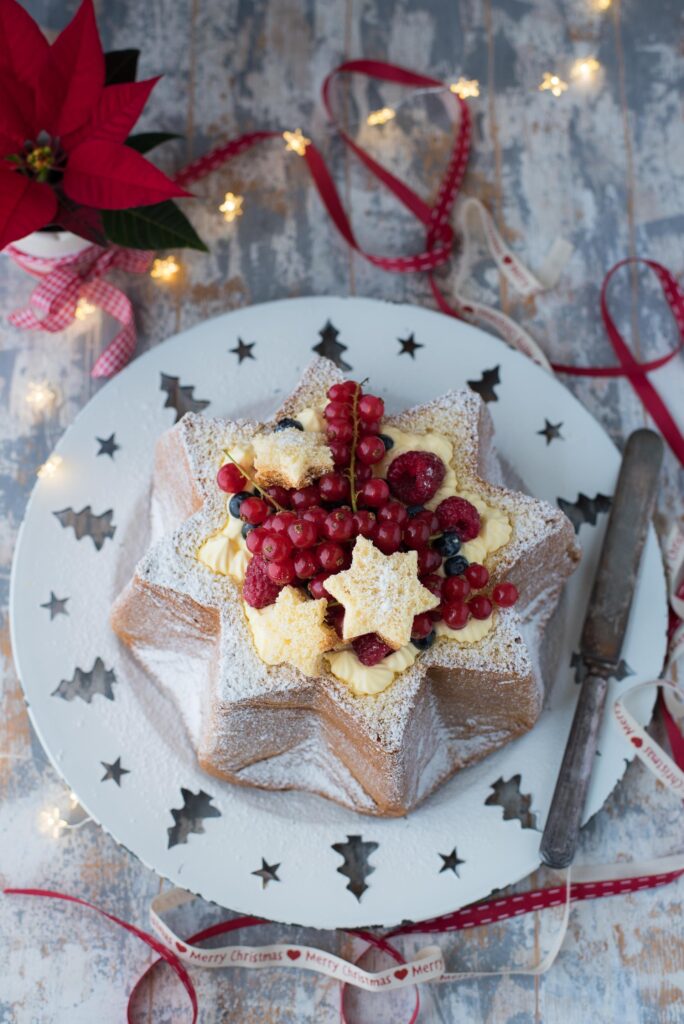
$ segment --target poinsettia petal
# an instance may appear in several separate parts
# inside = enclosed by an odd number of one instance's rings
[[[117,142],[124,142],[140,115],[154,86],[159,80],[159,76],[142,82],[123,83],[106,86],[101,93],[99,101],[90,121],[69,135],[62,137],[62,143],[67,152],[85,140],[106,139]]]
[[[49,44],[38,26],[25,9],[15,0],[0,0],[0,37],[2,44],[0,51],[0,72],[6,72],[15,80],[32,83],[36,81],[38,72],[49,51]]]
[[[8,244],[45,226],[51,222],[57,207],[57,202],[54,192],[48,185],[39,183],[19,173],[2,169],[0,173],[0,250]]]
[[[58,136],[65,136],[89,120],[98,103],[104,83],[104,57],[93,10],[92,0],[84,0],[75,16],[51,46],[41,72],[38,117],[41,127]]]
[[[189,194],[174,183],[162,172],[133,149],[122,144],[104,140],[85,141],[73,150],[69,157],[62,184],[65,194],[75,201],[99,209],[123,209],[160,202],[166,199]]]
[[[7,149],[2,145],[1,153],[17,152],[21,147],[26,139],[31,137],[33,133],[33,95],[31,89],[24,83],[12,78],[9,72],[0,72],[0,135],[7,137],[12,142]]]

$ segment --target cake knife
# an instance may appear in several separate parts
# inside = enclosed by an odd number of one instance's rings
[[[655,501],[657,481],[662,460],[663,442],[652,430],[640,429],[631,434],[626,445],[581,638],[580,655],[588,671],[583,682],[540,846],[541,859],[551,868],[565,868],[572,862],[576,848],[583,810],[596,754],[598,733],[605,704],[609,678],[616,673],[626,630],[640,562]]]

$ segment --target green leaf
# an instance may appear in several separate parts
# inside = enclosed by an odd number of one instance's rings
[[[125,140],[125,144],[140,153],[145,153],[159,145],[167,141],[183,138],[183,136],[176,133],[166,132],[147,132],[131,135]]]
[[[136,49],[124,49],[126,50],[111,51],[105,54],[105,85],[128,83],[136,80],[138,58],[140,51]]]
[[[153,250],[184,247],[207,251],[206,247],[187,218],[172,200],[168,200],[161,203],[122,210],[106,210],[102,212],[104,229],[108,239],[114,243],[128,248]]]

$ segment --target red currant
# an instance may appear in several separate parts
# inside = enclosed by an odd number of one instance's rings
[[[423,639],[431,633],[433,628],[432,620],[429,614],[425,613],[414,617],[411,632],[411,637],[417,639]]]
[[[315,600],[325,598],[330,599],[330,596],[324,586],[326,580],[332,573],[328,571],[320,573],[309,581],[308,588],[311,595]]]
[[[402,526],[408,521],[408,512],[406,508],[402,503],[395,501],[390,501],[379,510],[378,516],[380,520],[396,522]]]
[[[285,509],[289,509],[291,502],[290,496],[291,492],[286,488],[278,485],[274,485],[266,488],[266,493],[269,497],[273,498],[276,503]]]
[[[265,521],[269,515],[270,511],[268,504],[263,499],[256,497],[251,497],[244,500],[240,507],[240,516],[244,521],[254,525],[259,525]]]
[[[287,531],[287,535],[292,545],[300,549],[312,547],[318,541],[318,530],[314,523],[304,519],[300,519],[290,524]]]
[[[426,522],[428,526],[430,536],[433,536],[440,532],[439,520],[436,514],[432,511],[428,509],[425,509],[418,514],[412,519]]]
[[[292,550],[292,545],[285,534],[274,534],[266,534],[262,542],[260,552],[268,561],[278,562],[282,561],[289,556]]]
[[[384,403],[382,399],[373,395],[367,394],[360,398],[358,402],[358,411],[360,419],[365,423],[381,419],[384,414]]]
[[[352,398],[355,394],[358,386],[356,382],[350,380],[346,380],[332,385],[327,392],[327,398],[331,401],[338,401],[345,402]]]
[[[348,478],[341,473],[325,473],[318,481],[318,486],[321,498],[325,501],[332,503],[348,501],[350,497],[350,483]]]
[[[290,524],[296,522],[297,518],[294,513],[286,511],[270,517],[262,528],[273,534],[286,534]]]
[[[329,421],[327,425],[327,437],[329,441],[335,442],[348,443],[352,441],[354,433],[353,423],[350,420],[341,419]]]
[[[417,565],[419,575],[431,573],[442,565],[442,557],[434,548],[426,547],[421,549],[417,552],[418,556]]]
[[[291,496],[291,500],[292,508],[298,512],[302,511],[318,504],[320,499],[318,488],[314,485],[310,485],[299,490],[295,490]]]
[[[366,481],[361,488],[361,499],[364,504],[374,508],[379,508],[388,502],[390,494],[388,485],[385,480],[378,478],[373,478]]]
[[[356,449],[357,457],[361,463],[368,465],[373,465],[381,461],[385,454],[385,447],[381,439],[376,435],[369,434],[363,437],[359,442]]]
[[[253,554],[260,554],[262,545],[264,540],[268,535],[262,528],[256,528],[249,531],[246,538],[246,548]]]
[[[430,537],[429,524],[423,519],[417,517],[408,521],[403,528],[403,541],[405,546],[410,549],[421,550],[427,547]]]
[[[335,606],[329,607],[326,616],[326,620],[330,626],[334,628],[341,640],[343,637],[343,626],[345,613],[345,609],[342,606],[336,605]]]
[[[436,597],[441,599],[443,588],[445,588],[445,579],[437,574],[429,573],[420,577],[420,583]]]
[[[373,538],[377,523],[377,519],[375,513],[367,510],[360,510],[354,514],[354,520],[357,534],[367,538]]]
[[[332,541],[325,541],[317,548],[317,555],[322,569],[329,573],[341,571],[345,563],[345,549],[339,544]]]
[[[372,421],[367,421],[363,422],[362,427],[365,433],[371,435],[377,435],[381,433],[381,420],[374,420]]]
[[[326,510],[320,506],[316,505],[306,509],[301,515],[301,519],[311,522],[316,528],[318,537],[324,536],[324,524],[328,514]]]
[[[489,580],[489,572],[484,566],[478,563],[471,563],[466,569],[464,575],[474,590],[479,590],[486,586]]]
[[[324,418],[329,422],[333,420],[349,420],[352,415],[352,406],[346,402],[332,401],[325,407],[324,414]]]
[[[300,579],[310,579],[318,573],[320,566],[316,555],[314,549],[306,549],[308,550],[299,551],[295,554],[293,563],[296,574]]]
[[[493,607],[491,600],[484,595],[479,595],[472,598],[468,603],[468,607],[474,618],[481,620],[487,619],[491,615]]]
[[[289,557],[281,561],[272,561],[268,563],[267,573],[270,578],[273,582],[281,586],[286,586],[293,582],[296,577],[293,560]]]
[[[355,468],[355,483],[358,491],[362,487],[364,483],[372,478],[372,470],[371,466],[357,462]]]
[[[402,535],[400,524],[389,521],[379,522],[373,538],[373,542],[380,551],[387,555],[392,554],[399,550]]]
[[[336,442],[330,442],[328,446],[331,452],[335,466],[340,467],[344,467],[348,466],[351,460],[351,445],[346,443]]]
[[[509,607],[513,605],[517,602],[519,595],[517,587],[508,581],[497,584],[493,589],[492,596],[495,603],[502,607]]]
[[[220,468],[217,475],[217,483],[220,489],[227,493],[236,493],[242,490],[247,481],[246,478],[235,463],[227,463]]]
[[[457,630],[462,629],[467,623],[470,616],[470,611],[468,606],[462,601],[455,601],[457,602],[447,604],[442,607],[442,616],[447,626],[452,629]]]
[[[449,603],[455,603],[462,602],[470,593],[471,588],[467,579],[462,576],[452,576],[446,578],[443,583],[442,595],[444,600]]]
[[[355,525],[353,515],[350,509],[342,507],[330,512],[325,521],[325,536],[334,541],[343,542],[351,539],[355,534]]]

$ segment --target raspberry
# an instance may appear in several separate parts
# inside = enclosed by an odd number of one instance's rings
[[[474,539],[478,535],[480,528],[480,516],[478,510],[468,501],[460,497],[449,497],[440,503],[436,511],[440,526],[442,530],[455,532],[460,540],[464,542]]]
[[[446,468],[443,461],[433,453],[421,451],[409,451],[400,455],[391,462],[387,474],[387,480],[392,494],[407,505],[421,504],[431,499],[437,491],[445,476]]]
[[[259,555],[255,555],[250,561],[247,567],[242,595],[247,604],[255,608],[262,608],[274,603],[282,587],[272,581],[268,574],[268,563]]]
[[[359,660],[363,664],[367,666],[373,666],[377,664],[386,657],[393,653],[393,649],[386,644],[382,640],[376,633],[369,633],[355,638],[352,642],[352,646]]]

